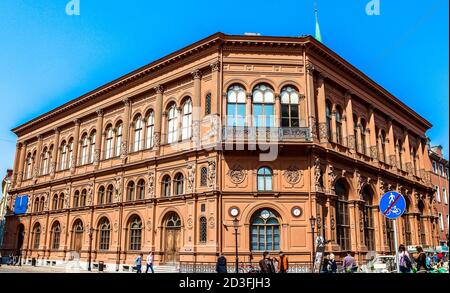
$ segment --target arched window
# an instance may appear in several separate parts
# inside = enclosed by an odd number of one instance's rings
[[[40,243],[41,228],[39,223],[36,223],[33,230],[34,237],[33,248],[35,249],[39,249]]]
[[[148,149],[153,147],[153,143],[154,125],[154,112],[152,111],[150,111],[146,119],[146,148]]]
[[[112,203],[113,196],[114,190],[114,189],[113,185],[108,185],[107,190],[106,203]]]
[[[49,170],[48,168],[49,164],[49,152],[47,148],[44,148],[42,155],[42,161],[41,174],[43,175],[47,175]]]
[[[115,156],[117,157],[121,155],[121,147],[123,138],[122,134],[123,128],[122,122],[121,121],[117,123],[116,128],[116,133],[115,150]]]
[[[75,191],[73,201],[73,207],[75,208],[79,207],[79,200],[80,194],[79,196],[79,191],[77,191],[79,190]]]
[[[240,127],[245,126],[246,108],[246,93],[243,87],[236,84],[229,87],[227,93],[227,126],[238,126]]]
[[[370,251],[375,251],[375,231],[373,217],[373,198],[372,193],[369,187],[365,186],[362,191],[362,197],[364,201],[363,215],[364,233],[364,239],[366,247]]]
[[[332,122],[331,124],[332,118],[332,106],[330,101],[328,99],[326,102],[326,118],[327,132],[328,140],[331,140],[332,136]]]
[[[87,135],[88,134],[84,134],[81,139],[82,143],[81,153],[80,164],[83,165],[87,164],[88,160],[88,153],[89,139]]]
[[[39,207],[40,205],[39,200],[40,202],[39,198],[36,198],[34,202],[34,212],[39,212]]]
[[[200,220],[200,228],[199,235],[200,237],[199,241],[202,243],[206,243],[207,239],[207,221],[206,217],[201,217]]]
[[[272,171],[270,168],[266,167],[262,167],[258,169],[257,176],[257,187],[258,191],[272,191]]]
[[[98,227],[99,235],[98,240],[99,238],[99,245],[98,243],[99,250],[106,251],[104,250],[109,250],[110,236],[110,223],[108,219],[106,218],[102,218],[100,222]]]
[[[336,143],[342,145],[343,143],[342,124],[342,109],[340,106],[336,106]]]
[[[191,99],[187,99],[184,104],[183,106],[182,113],[182,140],[188,139],[191,138],[192,134],[192,104]]]
[[[170,212],[166,217],[166,227],[171,228],[176,228],[181,227],[181,221],[177,213],[173,212]]]
[[[72,234],[73,232],[72,240],[73,238],[73,247],[72,245],[73,250],[77,251],[81,251],[82,246],[83,236],[84,229],[83,224],[81,220],[77,220],[74,224]]]
[[[255,87],[253,91],[253,107],[254,127],[274,127],[274,104],[275,100],[274,97],[274,93],[270,86],[266,84],[260,84]]]
[[[40,200],[40,204],[39,209],[40,212],[44,211],[45,199],[45,198],[43,195]]]
[[[392,254],[393,253],[395,253],[395,237],[394,233],[393,222],[391,219],[385,218],[385,223],[387,239],[387,244],[389,248],[389,252]]]
[[[207,181],[208,171],[207,167],[202,167],[201,169],[200,186],[204,187],[207,186]]]
[[[171,179],[169,175],[167,175],[163,177],[162,184],[162,195],[165,196],[170,196],[171,194]]]
[[[83,189],[81,193],[80,201],[80,205],[81,207],[85,207],[86,205],[87,190],[85,189]]]
[[[205,115],[207,115],[211,114],[211,95],[212,94],[208,93],[205,98]]]
[[[67,149],[68,155],[68,161],[66,166],[68,166],[65,168],[72,168],[73,160],[73,140],[72,138],[69,142]]]
[[[335,192],[337,196],[336,209],[336,213],[337,221],[336,225],[337,241],[341,248],[341,250],[350,250],[350,222],[349,209],[348,194],[348,190],[343,180],[344,179],[338,179],[335,184]]]
[[[130,230],[129,237],[129,249],[132,250],[140,250],[141,248],[142,228],[142,224],[141,219],[137,216],[133,216],[130,221],[129,224],[129,232]]]
[[[139,115],[135,118],[134,123],[134,147],[133,149],[136,153],[136,151],[140,151],[142,148],[142,117]]]
[[[367,151],[366,136],[366,123],[365,119],[361,119],[361,140],[361,148],[362,148],[361,152],[366,155],[367,155]]]
[[[417,219],[419,231],[418,232],[420,239],[420,245],[423,246],[427,244],[426,239],[426,235],[425,222],[424,224],[425,219],[423,217],[425,216],[424,212],[425,208],[424,202],[421,200],[419,200],[418,205],[419,214],[417,215]]]
[[[386,145],[386,134],[384,130],[381,130],[381,135],[380,139],[381,143],[382,156],[382,160],[385,162],[387,162]]]
[[[59,200],[58,207],[59,209],[63,209],[64,207],[64,193],[61,193],[59,196]]]
[[[58,196],[56,193],[53,197],[52,208],[52,210],[56,210],[58,207]]]
[[[29,153],[26,160],[26,178],[28,179],[32,178],[32,169],[33,159],[31,153]]]
[[[89,163],[93,163],[94,161],[95,155],[95,151],[96,135],[96,131],[94,130],[91,134],[89,139],[90,143],[89,158]]]
[[[61,145],[60,165],[60,170],[62,170],[66,169],[67,163],[67,145],[65,141],[63,141]]]
[[[405,211],[401,217],[403,222],[403,229],[404,229],[403,233],[405,237],[405,245],[412,245],[412,236],[410,218],[409,211],[410,205],[410,201],[408,197],[406,196],[405,195],[406,207]]]
[[[184,177],[182,173],[179,173],[175,176],[174,181],[174,194],[176,195],[180,195],[184,193],[183,186],[184,188]]]
[[[111,125],[110,124],[106,130],[106,134],[105,153],[105,159],[109,159],[112,158],[113,150],[113,130]]]
[[[137,199],[140,200],[144,199],[145,197],[145,181],[142,179],[140,179],[137,184]]]
[[[177,141],[178,141],[177,134],[177,109],[175,104],[173,104],[169,107],[168,114],[168,133],[167,131],[168,139],[168,143],[173,143]]]
[[[130,201],[134,200],[135,198],[135,183],[132,181],[130,181],[127,186],[127,200]]]
[[[290,86],[285,86],[281,91],[280,97],[281,99],[281,127],[299,127],[299,114],[298,107],[300,96],[298,92],[294,87]]]
[[[55,222],[52,227],[52,231],[51,229],[52,235],[52,246],[51,244],[52,249],[56,250],[59,249],[60,243],[60,238],[61,230],[59,222]]]
[[[280,247],[280,230],[279,217],[274,211],[265,209],[256,212],[253,216],[251,220],[250,236],[251,240],[251,251],[279,251]]]
[[[98,191],[98,204],[100,204],[100,205],[105,203],[105,190],[104,186],[101,186]]]

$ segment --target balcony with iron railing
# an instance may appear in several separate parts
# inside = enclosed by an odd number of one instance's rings
[[[273,143],[290,141],[295,142],[312,142],[312,139],[310,129],[306,127],[259,127],[237,126],[224,126],[222,132],[222,143],[245,141],[264,142],[271,142]]]

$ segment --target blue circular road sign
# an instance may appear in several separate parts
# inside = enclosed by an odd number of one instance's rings
[[[382,197],[380,201],[380,212],[386,217],[390,219],[395,219],[401,216],[405,211],[406,207],[406,203],[405,198],[401,194],[394,191],[390,191],[390,192],[385,193]]]

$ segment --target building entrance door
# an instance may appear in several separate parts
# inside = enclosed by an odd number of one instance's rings
[[[177,214],[172,212],[166,217],[165,224],[165,237],[164,254],[165,252],[164,262],[167,264],[176,264],[179,260],[179,253],[181,245],[181,220]]]

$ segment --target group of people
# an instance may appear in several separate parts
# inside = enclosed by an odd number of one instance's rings
[[[269,252],[267,251],[263,253],[263,258],[259,262],[259,272],[264,273],[287,273],[289,269],[289,262],[287,257],[281,250],[278,257],[271,257]],[[227,261],[224,255],[222,253],[218,259],[216,265],[216,273],[227,273]]]
[[[432,254],[430,253],[426,254],[421,246],[416,246],[417,257],[413,257],[406,249],[405,245],[401,244],[399,247],[399,253],[398,257],[399,267],[401,273],[424,272],[436,271],[442,268],[447,267],[448,270],[448,261],[443,253],[436,253]]]
[[[146,268],[145,274],[146,272],[147,274],[150,269],[152,273],[154,273],[153,264],[154,258],[154,254],[151,250],[147,256],[145,260]],[[140,253],[135,260],[135,265],[136,273],[142,273],[142,264],[144,260],[143,259],[143,253]]]
[[[19,262],[19,256],[12,253],[11,252],[8,256],[6,263],[8,265],[17,265]],[[1,253],[0,254],[0,266],[2,265],[3,259]]]

